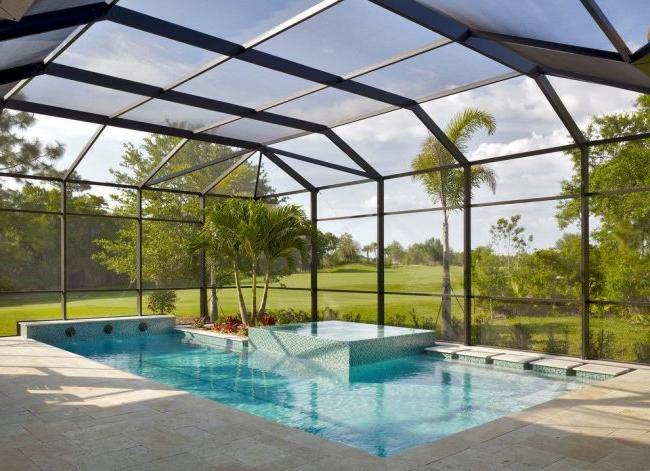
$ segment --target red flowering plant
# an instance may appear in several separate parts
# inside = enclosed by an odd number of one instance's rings
[[[271,314],[267,313],[263,313],[259,318],[259,323],[264,326],[269,326],[274,325],[277,323],[277,319]]]

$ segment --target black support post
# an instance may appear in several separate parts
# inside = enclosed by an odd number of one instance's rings
[[[467,346],[472,344],[471,331],[472,299],[471,252],[471,166],[464,166],[464,189],[463,193],[464,201],[463,205],[464,233],[463,237],[464,253],[464,342]]]
[[[137,316],[143,316],[143,304],[142,281],[142,265],[143,261],[142,254],[142,189],[138,188],[137,193],[137,209],[136,207],[137,222],[136,257],[136,277],[137,299]]]
[[[384,194],[384,180],[377,180],[377,235],[376,239],[377,246],[376,257],[377,279],[377,325],[385,325],[385,293],[384,270]]]
[[[206,261],[206,254],[204,248],[200,252],[200,257],[199,261],[200,267],[200,317],[205,320],[208,316],[207,282]],[[201,194],[200,200],[200,204],[202,227],[205,223],[205,218],[206,196]]]
[[[581,326],[582,333],[581,352],[581,357],[585,359],[589,357],[589,349],[590,335],[589,326],[590,304],[589,299],[590,295],[589,290],[590,269],[589,260],[590,251],[589,242],[590,235],[589,218],[589,151],[587,147],[582,147],[580,153],[581,189],[581,222],[580,226],[581,232]]]
[[[311,318],[312,322],[316,322],[318,319],[318,242],[317,219],[318,207],[317,198],[318,193],[316,189],[310,192],[310,213],[312,226],[311,247],[310,279],[311,297]]]
[[[61,193],[60,198],[61,213],[60,220],[61,224],[60,229],[60,277],[61,299],[61,312],[63,320],[67,319],[67,281],[66,277],[67,269],[66,233],[67,227],[67,219],[66,215],[67,209],[67,200],[66,196],[67,190],[67,185],[65,181],[62,181],[60,188]]]

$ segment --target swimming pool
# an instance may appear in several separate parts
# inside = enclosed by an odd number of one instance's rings
[[[418,355],[352,367],[348,375],[338,375],[309,361],[263,352],[234,352],[184,342],[181,334],[166,334],[93,341],[62,342],[57,346],[119,369],[127,371],[318,436],[364,450],[373,455],[384,457],[458,432],[549,400],[564,392],[582,386],[574,379],[550,379],[528,372],[505,371]]]

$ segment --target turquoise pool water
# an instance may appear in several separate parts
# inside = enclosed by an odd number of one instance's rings
[[[355,367],[347,374],[334,374],[310,362],[260,352],[238,353],[181,342],[180,336],[169,334],[99,341],[67,342],[57,346],[116,368],[134,373],[259,416],[331,440],[364,450],[371,454],[384,457],[452,434],[549,400],[569,389],[580,387],[581,383],[571,380],[543,378],[530,372],[502,371],[491,368],[435,359],[424,354]]]

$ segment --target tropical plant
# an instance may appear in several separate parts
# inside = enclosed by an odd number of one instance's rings
[[[449,338],[453,337],[451,305],[451,277],[450,273],[451,251],[449,244],[449,214],[464,204],[464,168],[445,168],[439,171],[418,174],[413,177],[423,185],[433,204],[438,204],[443,207],[442,214],[443,219],[442,232],[443,255],[442,260],[443,271],[442,290],[442,336]],[[452,143],[462,152],[466,152],[470,141],[477,131],[484,130],[490,135],[496,131],[495,119],[489,114],[477,109],[469,108],[452,117],[445,131]],[[423,143],[420,152],[411,162],[412,170],[421,171],[438,167],[445,167],[457,163],[448,150],[433,136],[429,136]],[[494,192],[496,188],[496,176],[490,168],[483,166],[473,166],[470,177],[470,184],[472,189],[486,184]]]

